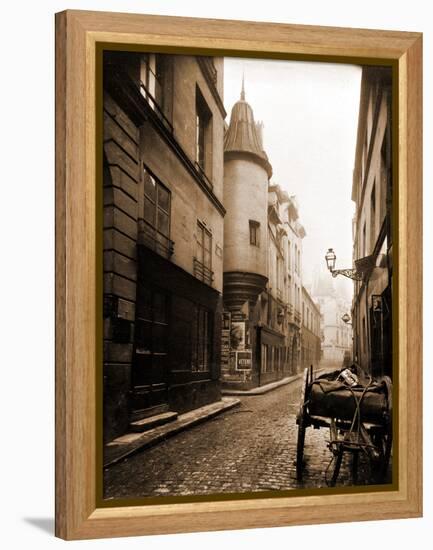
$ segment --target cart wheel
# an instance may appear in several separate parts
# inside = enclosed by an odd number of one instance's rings
[[[305,439],[306,427],[304,414],[301,414],[298,420],[298,431],[297,444],[296,467],[297,481],[302,481],[303,473],[303,460]]]
[[[383,457],[380,472],[381,478],[384,480],[386,477],[389,465],[392,449],[393,425],[392,421],[393,413],[393,387],[391,379],[387,376],[383,377],[387,388],[388,414],[388,422],[386,428],[386,430],[383,435],[382,440]]]
[[[392,447],[392,423],[390,423],[388,427],[388,431],[385,435],[383,444],[384,448],[383,458],[381,466],[381,470],[380,474],[382,479],[385,479],[387,474],[391,455]]]
[[[373,441],[379,453],[379,457],[376,463],[376,472],[379,478],[379,482],[385,480],[388,470],[392,449],[392,437],[393,433],[392,420],[392,382],[388,376],[383,378],[387,388],[388,412],[388,420],[382,432],[376,435]]]
[[[386,477],[390,460],[392,445],[392,425],[390,423],[383,432],[375,434],[372,439],[377,451],[378,451],[379,455],[376,460],[372,463],[375,472],[375,476],[377,476],[377,481],[382,482]]]
[[[296,422],[298,425],[297,452],[296,459],[296,466],[297,480],[302,481],[303,465],[303,457],[304,451],[305,435],[307,424],[306,419],[305,404],[307,400],[307,395],[309,383],[311,382],[309,369],[305,367],[301,391],[300,406]]]

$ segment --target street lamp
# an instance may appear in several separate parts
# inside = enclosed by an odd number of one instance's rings
[[[329,248],[325,256],[327,267],[331,273],[334,278],[338,275],[342,275],[349,278],[353,280],[361,281],[363,278],[362,274],[355,269],[342,269],[336,270],[335,267],[336,259],[336,255],[333,249]]]
[[[329,248],[327,253],[325,256],[326,263],[329,270],[331,273],[335,270],[336,255],[333,249]]]

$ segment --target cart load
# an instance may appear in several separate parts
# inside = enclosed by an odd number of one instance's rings
[[[387,417],[389,413],[388,400],[388,390],[385,382],[378,383],[374,383],[367,387],[360,386],[352,387],[341,381],[335,380],[322,379],[318,378],[311,383],[309,399],[309,411],[310,415],[336,418],[348,420],[352,420],[359,406],[358,414],[364,422],[369,422],[382,423]]]

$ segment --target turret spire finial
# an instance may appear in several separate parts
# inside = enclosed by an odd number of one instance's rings
[[[242,83],[241,96],[241,100],[244,101],[245,101],[245,92],[244,77],[244,73],[243,71],[242,78]]]

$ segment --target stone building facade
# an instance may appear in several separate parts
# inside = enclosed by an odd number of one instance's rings
[[[307,290],[303,285],[302,290],[302,319],[301,340],[302,344],[301,351],[301,365],[303,369],[312,365],[315,369],[318,367],[321,361],[321,313],[320,308],[312,298]]]
[[[392,375],[392,303],[393,237],[391,209],[392,205],[391,98],[392,85],[391,68],[365,67],[362,74],[360,105],[352,192],[352,199],[357,206],[353,222],[353,256],[355,265],[363,274],[363,280],[355,282],[352,315],[355,337],[354,346],[354,354],[357,361],[363,368],[374,376]]]
[[[106,52],[104,59],[104,182],[104,438],[109,440],[133,428],[137,431],[143,418],[169,411],[183,412],[220,399],[221,320],[223,280],[223,147],[225,110],[222,102],[223,80],[223,58],[217,58],[114,52]]]
[[[336,291],[335,284],[335,280],[327,273],[318,273],[314,283],[312,292],[315,301],[319,306],[320,310],[321,330],[321,343],[322,363],[324,366],[341,367],[346,356],[352,359],[352,325],[345,323],[342,318],[346,314],[350,311],[351,304],[345,297],[343,293]]]
[[[222,335],[222,381],[225,387],[244,389],[262,385],[282,378],[288,374],[297,371],[300,365],[301,291],[302,240],[306,232],[300,223],[296,201],[278,186],[270,183],[272,168],[263,147],[262,124],[255,122],[251,106],[246,102],[243,88],[241,98],[233,107],[224,142],[224,204],[226,211],[224,226],[224,282],[223,286],[224,312],[224,325]]]

